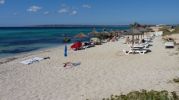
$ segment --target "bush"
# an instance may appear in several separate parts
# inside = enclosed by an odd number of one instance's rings
[[[177,83],[179,83],[179,78],[174,78],[173,81]]]
[[[164,32],[163,33],[164,37],[165,35],[169,35],[179,33],[179,26],[177,26],[173,29],[176,29],[172,32],[169,31],[170,28],[168,27],[163,27],[159,30]]]
[[[175,29],[174,33],[179,33],[179,26],[176,26]]]
[[[122,95],[111,95],[110,98],[104,98],[101,100],[179,100],[179,98],[175,92],[173,92],[169,93],[169,92],[164,90],[162,91],[156,91],[152,90],[147,92],[146,90],[141,90],[143,91],[134,91],[129,93],[125,95],[121,94]]]
[[[164,27],[159,30],[162,31],[163,31],[163,36],[172,34],[172,32],[170,32],[168,28]]]

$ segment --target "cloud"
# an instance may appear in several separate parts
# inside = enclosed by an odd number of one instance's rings
[[[35,5],[34,5],[32,6],[31,7],[27,9],[27,11],[32,12],[36,12],[42,9],[43,8]]]
[[[78,13],[76,12],[78,11],[74,10],[72,11],[71,11],[70,15],[76,15]]]
[[[68,13],[69,11],[70,10],[66,8],[62,8],[57,12],[60,13]]]
[[[47,15],[49,14],[49,11],[46,11],[42,14]]]
[[[83,4],[82,7],[85,8],[91,8],[91,5],[85,4]]]
[[[0,5],[5,3],[5,0],[0,0]]]
[[[62,4],[64,5],[61,5],[61,7],[58,11],[58,13],[62,14],[75,15],[77,14],[77,12],[76,8],[69,6],[65,5],[67,4]]]

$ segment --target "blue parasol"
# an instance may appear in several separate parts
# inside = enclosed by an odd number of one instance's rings
[[[67,45],[65,44],[64,52],[64,56],[67,57]]]

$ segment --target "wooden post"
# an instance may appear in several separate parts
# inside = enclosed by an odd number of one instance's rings
[[[132,32],[132,48],[134,45],[134,32]],[[134,28],[133,27],[133,29],[134,29]]]

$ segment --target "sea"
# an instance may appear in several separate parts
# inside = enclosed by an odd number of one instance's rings
[[[99,32],[104,30],[109,31],[114,30],[112,31],[121,30],[125,30],[129,29],[129,26],[118,26],[102,27],[98,27],[92,26],[94,27],[0,27],[0,58],[1,58],[18,55],[19,54],[26,53],[30,52],[47,48],[50,48],[58,46],[64,45],[64,37],[68,37],[71,38],[71,42],[77,41],[77,38],[74,38],[74,36],[80,33],[88,34],[89,33],[93,31],[94,29]],[[89,39],[88,37],[81,40],[82,41],[88,41]]]

